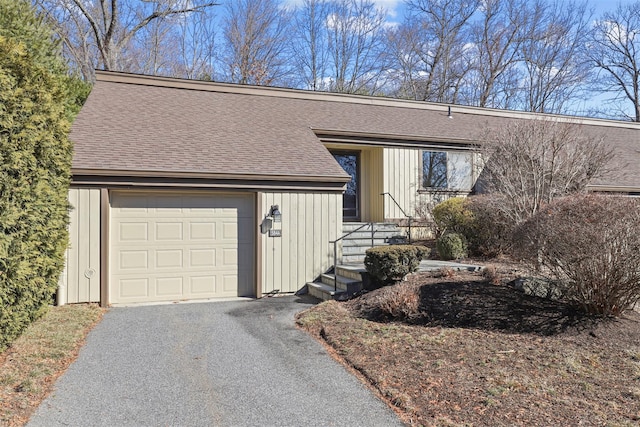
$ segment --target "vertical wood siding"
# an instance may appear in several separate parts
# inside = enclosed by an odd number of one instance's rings
[[[262,236],[262,292],[266,293],[277,290],[281,292],[295,292],[324,272],[333,264],[333,245],[328,242],[341,236],[342,224],[342,195],[329,193],[264,193],[260,194],[262,210],[260,221],[264,218],[272,205],[278,205],[282,214],[282,223],[274,223],[274,228],[282,229],[282,237],[269,237],[267,233]]]
[[[399,148],[384,148],[384,192],[389,192],[408,215],[414,215],[416,205],[418,201],[420,156],[421,150],[417,149]],[[401,219],[405,217],[400,210],[387,195],[384,201],[384,219]]]
[[[422,205],[433,201],[434,194],[427,191],[420,191],[421,167],[421,161],[422,149],[400,148],[384,148],[384,191],[390,193],[408,215],[419,216],[416,209]],[[451,197],[468,195],[477,178],[476,155],[472,153],[448,151],[448,178],[453,188],[446,194],[435,195],[441,200]],[[384,219],[405,219],[400,209],[387,196],[384,201]]]
[[[362,192],[361,196],[362,202],[362,221],[371,221],[380,222],[384,220],[384,202],[382,194],[384,192],[383,173],[383,148],[375,147],[377,148],[366,149],[362,151],[361,161],[362,179]]]
[[[71,205],[69,231],[69,246],[66,252],[66,264],[59,282],[61,300],[57,301],[60,304],[90,302],[99,302],[100,298],[100,189],[84,189],[72,188],[69,192],[69,201]]]

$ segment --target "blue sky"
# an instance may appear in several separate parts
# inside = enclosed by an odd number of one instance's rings
[[[625,4],[629,4],[634,2],[634,0],[624,0],[620,1],[604,0],[590,0],[589,3],[591,5],[595,8],[597,15],[603,12],[608,11],[612,11],[616,9],[619,2],[620,3]]]
[[[398,22],[402,20],[403,11],[404,9],[403,0],[374,0],[374,2],[388,11],[389,15],[389,22]],[[594,7],[595,15],[598,16],[603,12],[615,9],[619,3],[625,4],[629,4],[640,0],[587,0],[589,6]],[[285,3],[296,5],[301,3],[301,0],[284,0]],[[580,2],[582,0],[576,0],[576,2]],[[564,0],[560,0],[561,2],[565,2]]]
[[[403,8],[403,0],[374,0],[374,2],[388,11],[389,15],[389,22],[398,22],[402,20]],[[628,4],[639,0],[622,0],[618,1],[614,0],[588,0],[588,4],[594,8],[596,17],[602,13],[609,10],[613,10],[617,7],[618,3]],[[299,4],[301,0],[286,0],[288,3]]]

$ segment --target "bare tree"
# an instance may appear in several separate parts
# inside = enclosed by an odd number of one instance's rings
[[[133,58],[127,54],[127,50],[132,48],[132,44],[136,36],[142,31],[149,28],[151,24],[171,16],[181,15],[185,16],[192,12],[203,10],[217,4],[207,0],[194,0],[187,2],[172,0],[35,0],[34,2],[47,14],[52,22],[57,23],[56,28],[66,47],[66,52],[72,56],[72,62],[76,64],[87,80],[93,78],[92,69],[97,68],[108,70],[128,71],[129,62]]]
[[[607,93],[614,95],[613,104],[619,114],[626,116],[635,121],[640,123],[640,0],[634,3],[626,5],[619,4],[615,11],[606,13],[596,22],[590,34],[588,45],[589,58],[598,71],[596,86]],[[618,107],[619,100],[624,100],[631,103],[633,111],[631,115],[624,113],[624,109]]]
[[[541,0],[407,0],[409,18],[405,23],[388,33],[386,53],[393,58],[394,91],[397,96],[423,100],[552,113],[565,112],[585,93],[590,69],[585,62],[583,49],[589,15],[585,4],[579,4]]]
[[[421,54],[427,47],[420,30],[420,25],[414,21],[408,20],[404,24],[388,30],[386,36],[385,54],[390,65],[390,73],[393,95],[400,98],[423,100],[427,97],[425,92],[428,81],[426,66]]]
[[[290,13],[276,0],[240,0],[226,3],[227,15],[223,25],[223,36],[226,43],[226,52],[223,61],[228,73],[227,79],[235,83],[264,85],[281,84],[289,78],[291,73],[287,52],[290,23]]]
[[[46,17],[52,27],[62,42],[62,50],[71,70],[75,70],[79,74],[87,81],[93,80],[94,69],[98,67],[98,62],[99,54],[87,22],[80,12],[75,9],[70,3],[59,0],[36,0],[34,2],[44,17]]]
[[[517,64],[519,60],[520,50],[523,40],[521,28],[522,22],[526,20],[526,0],[484,0],[478,10],[478,19],[471,24],[470,41],[473,47],[472,52],[471,73],[467,80],[469,88],[466,103],[482,107],[501,108],[509,108],[514,99],[518,84]]]
[[[191,79],[199,79],[210,80],[214,78],[215,72],[214,64],[215,60],[216,35],[215,28],[216,24],[213,9],[203,9],[190,14],[190,19],[180,19],[178,23],[179,29],[179,36],[178,40],[179,46],[180,61],[174,64],[174,70],[171,75],[181,76]]]
[[[395,53],[395,69],[403,73],[400,78],[402,84],[400,91],[415,99],[442,102],[456,102],[465,76],[469,69],[467,55],[466,34],[469,21],[481,2],[477,0],[407,0],[409,17],[396,31],[389,36],[393,43],[391,51]]]
[[[521,26],[523,40],[520,53],[523,86],[521,92],[520,109],[527,111],[553,113],[558,113],[566,111],[568,104],[578,98],[588,79],[589,68],[583,58],[582,50],[587,32],[590,15],[587,11],[586,3],[580,4],[569,3],[565,5],[557,1],[549,4],[543,0],[532,1]]]
[[[481,152],[484,163],[479,185],[482,189],[499,197],[500,201],[495,207],[515,224],[519,223],[539,211],[543,204],[551,202],[555,198],[583,191],[591,180],[600,177],[606,172],[613,153],[604,140],[604,136],[596,137],[585,134],[579,125],[546,119],[521,121],[487,133],[486,141]]]
[[[292,59],[295,64],[296,72],[303,88],[314,90],[323,90],[328,88],[327,84],[329,52],[328,45],[327,22],[329,16],[330,6],[329,2],[325,0],[303,0],[302,4],[295,12],[295,31],[291,41],[292,45]]]
[[[330,72],[331,74],[330,91],[346,93],[361,93],[374,94],[379,89],[381,76],[386,67],[383,60],[382,51],[386,13],[369,0],[338,0],[331,3],[327,23]]]
[[[155,20],[139,31],[136,37],[132,39],[126,49],[126,57],[122,59],[120,66],[123,71],[151,75],[158,75],[169,74],[168,69],[178,60],[177,55],[177,36],[173,22],[169,19]]]

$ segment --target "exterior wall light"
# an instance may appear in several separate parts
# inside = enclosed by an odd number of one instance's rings
[[[282,219],[282,215],[280,211],[279,210],[279,206],[277,205],[272,205],[270,209],[269,214],[268,216],[272,218],[274,223],[280,223]]]

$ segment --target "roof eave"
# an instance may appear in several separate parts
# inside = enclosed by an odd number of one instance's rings
[[[640,185],[621,185],[599,184],[590,184],[586,186],[589,191],[600,192],[614,192],[631,193],[635,193],[640,192]]]
[[[201,172],[193,171],[188,172],[172,171],[144,170],[108,169],[84,168],[72,168],[72,175],[93,176],[123,176],[153,178],[201,179],[216,180],[241,180],[254,181],[258,180],[275,181],[285,181],[289,182],[297,180],[307,182],[347,183],[352,178],[345,173],[344,175],[325,175],[321,176],[315,175],[296,175],[260,174],[238,174]]]

